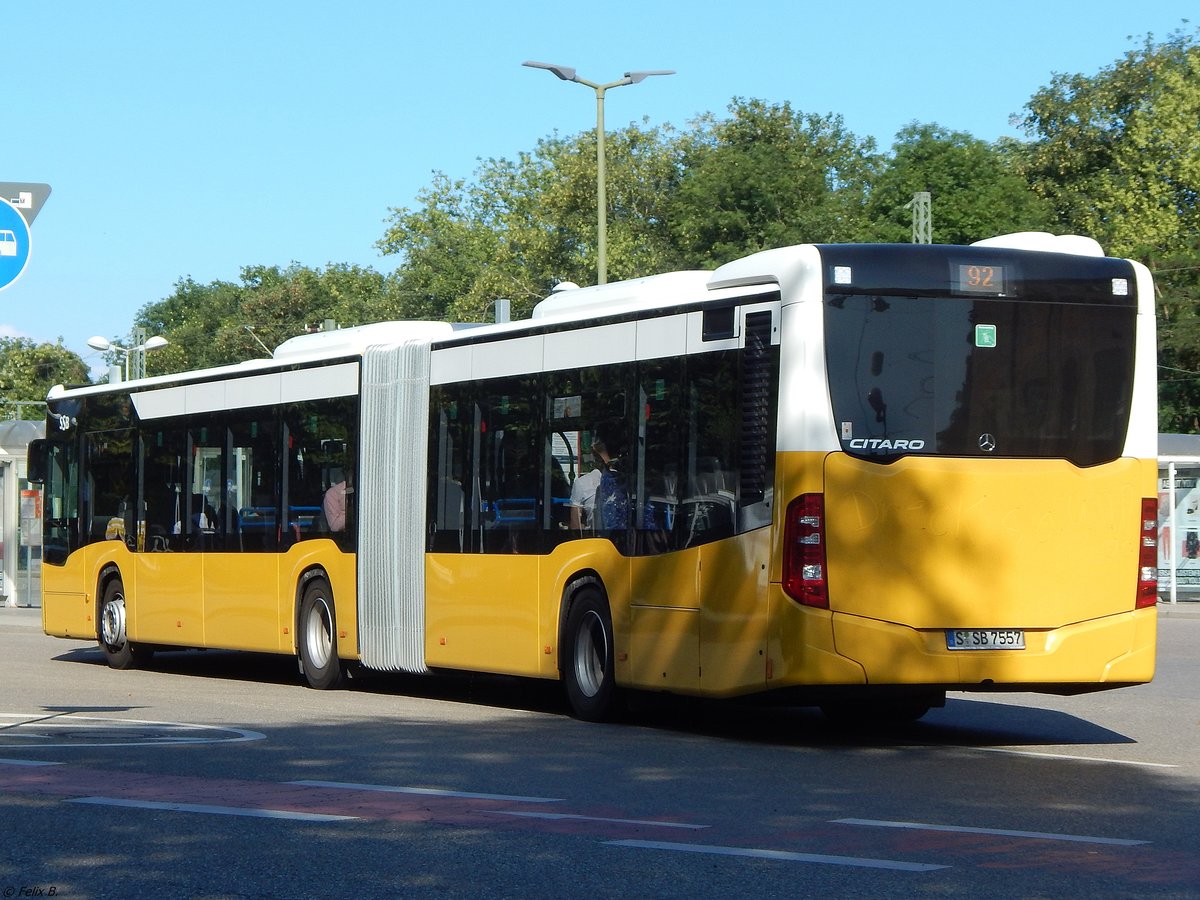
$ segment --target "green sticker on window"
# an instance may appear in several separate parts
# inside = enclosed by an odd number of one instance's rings
[[[979,324],[975,326],[975,346],[981,348],[995,348],[997,345],[997,326],[988,324]]]

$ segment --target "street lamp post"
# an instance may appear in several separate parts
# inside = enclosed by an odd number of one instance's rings
[[[597,150],[597,284],[605,284],[607,279],[607,250],[605,164],[604,97],[608,89],[638,83],[650,76],[675,74],[675,70],[650,70],[626,72],[622,79],[604,84],[599,84],[580,77],[574,68],[555,64],[533,61],[524,61],[523,66],[550,71],[561,80],[578,83],[594,90],[597,103],[597,122],[596,126]]]
[[[145,356],[147,352],[159,349],[168,345],[169,341],[161,336],[155,336],[145,339],[145,329],[138,327],[133,330],[134,346],[127,348],[116,344],[101,336],[93,336],[86,341],[88,347],[103,352],[117,351],[124,355],[124,381],[146,377]],[[110,381],[112,376],[110,371]]]

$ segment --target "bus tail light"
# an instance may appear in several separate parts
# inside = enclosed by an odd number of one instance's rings
[[[783,556],[783,590],[791,597],[806,606],[828,608],[829,602],[826,574],[825,525],[823,494],[809,493],[796,498],[787,508],[785,522]]]
[[[1157,528],[1158,500],[1151,498],[1143,498],[1141,506],[1141,521],[1138,582],[1135,608],[1147,608],[1156,606],[1158,585],[1157,572],[1157,559],[1158,539]]]

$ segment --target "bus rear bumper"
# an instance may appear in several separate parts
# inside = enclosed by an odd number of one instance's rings
[[[922,630],[864,617],[832,614],[833,641],[838,655],[854,660],[862,667],[868,684],[951,685],[963,690],[1030,690],[1071,693],[1084,690],[1150,682],[1155,669],[1156,608],[1118,614],[1050,629],[1024,630],[1025,649],[948,650],[945,630]]]

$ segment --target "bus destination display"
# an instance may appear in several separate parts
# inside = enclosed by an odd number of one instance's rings
[[[956,264],[954,271],[953,288],[960,293],[999,295],[1006,293],[1006,271],[1004,266],[999,265],[970,263],[971,264]]]

